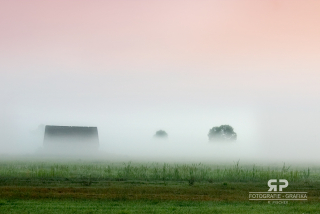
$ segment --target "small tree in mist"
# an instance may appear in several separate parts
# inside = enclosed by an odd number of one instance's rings
[[[155,133],[154,137],[157,138],[167,138],[168,136],[168,135],[165,131],[161,130],[159,130]]]
[[[237,135],[234,131],[232,127],[229,125],[220,125],[222,126],[213,127],[213,128],[209,130],[208,136],[210,141],[234,141],[237,139]]]

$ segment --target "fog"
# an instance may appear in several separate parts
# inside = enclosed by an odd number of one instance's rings
[[[41,75],[28,77],[17,81],[12,77],[6,76],[11,83],[6,85],[7,93],[2,93],[2,97],[1,130],[1,154],[36,154],[43,147],[44,125],[81,126],[98,126],[100,145],[99,151],[102,156],[109,157],[125,157],[129,159],[164,160],[215,161],[219,160],[234,161],[238,160],[251,161],[318,161],[319,139],[318,129],[319,123],[318,103],[312,100],[281,98],[278,94],[271,98],[259,98],[253,94],[245,94],[234,91],[232,95],[226,96],[217,89],[217,92],[197,90],[182,96],[183,92],[174,88],[180,85],[169,85],[167,80],[159,80],[151,84],[151,78],[144,83],[139,79],[120,79],[111,84],[107,75],[101,74],[98,78],[90,74],[79,74],[75,73],[67,79],[63,72],[57,72],[54,81],[44,81],[45,72]],[[213,126],[219,126],[227,123],[232,126],[239,137],[236,142],[209,142],[207,134]],[[161,129],[168,133],[168,139],[153,139],[155,132]],[[121,87],[127,87],[129,84],[131,87],[119,91]],[[34,78],[39,78],[35,83]]]
[[[140,3],[124,1],[68,2],[64,1],[44,2],[37,1],[14,3],[7,1],[0,9],[3,18],[0,24],[2,31],[0,38],[0,155],[38,155],[43,147],[44,125],[97,127],[99,135],[99,157],[122,157],[128,159],[191,161],[224,161],[279,162],[319,162],[320,138],[318,130],[320,126],[319,65],[319,32],[315,26],[319,26],[319,3],[278,2],[276,8],[272,1],[229,2],[215,1],[183,2],[178,0],[158,2],[144,1]],[[209,142],[207,134],[211,128],[226,124],[232,126],[238,137],[236,142]],[[152,137],[160,129],[168,132],[168,140],[157,140]]]

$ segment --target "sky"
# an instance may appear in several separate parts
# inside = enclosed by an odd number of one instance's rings
[[[103,0],[54,0],[37,0],[21,1],[0,0],[0,122],[0,153],[34,153],[42,144],[42,133],[36,135],[39,125],[98,126],[101,151],[130,156],[157,156],[184,157],[197,160],[202,158],[259,159],[283,161],[287,159],[299,161],[319,161],[317,152],[320,148],[320,135],[318,131],[320,123],[320,87],[318,83],[320,78],[320,2],[316,0],[299,1],[295,0],[231,0],[227,1],[213,0],[156,0],[152,1],[142,0]],[[210,128],[224,124],[230,124],[238,135],[238,142],[227,145],[209,143],[207,135]],[[165,142],[154,141],[152,137],[159,128],[167,131],[170,138]]]

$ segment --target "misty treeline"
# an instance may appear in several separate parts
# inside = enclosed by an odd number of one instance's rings
[[[217,126],[210,129],[208,134],[209,140],[210,141],[233,141],[237,140],[237,135],[234,131],[233,127],[232,127],[229,125],[220,125],[222,126]],[[168,135],[166,131],[162,130],[158,130],[155,134],[154,137],[159,138],[168,138]]]

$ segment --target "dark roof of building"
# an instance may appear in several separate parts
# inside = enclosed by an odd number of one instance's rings
[[[81,143],[99,144],[98,131],[97,127],[90,127],[68,126],[60,126],[46,125],[45,128],[44,140],[44,144],[51,143],[67,143],[71,142],[76,143],[76,142]]]

